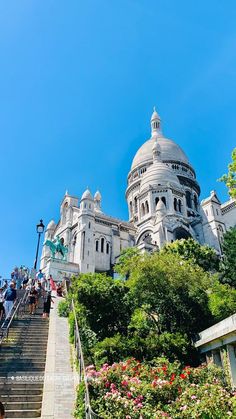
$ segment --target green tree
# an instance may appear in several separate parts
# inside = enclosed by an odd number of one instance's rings
[[[229,195],[233,198],[236,198],[236,148],[235,148],[232,153],[232,162],[228,164],[228,173],[223,175],[219,180],[225,183],[229,191]]]
[[[236,227],[234,227],[227,231],[224,235],[224,237],[222,245],[223,256],[220,268],[221,274],[221,281],[222,283],[226,283],[236,288]]]
[[[208,290],[209,302],[209,307],[216,321],[216,322],[220,321],[236,312],[236,290],[231,287],[227,284],[221,284],[217,278],[215,278],[212,283],[212,287]]]
[[[140,258],[140,254],[139,250],[135,247],[127,247],[129,248],[122,249],[120,256],[118,258],[114,268],[115,272],[116,272],[127,280],[132,270],[133,269]]]
[[[113,335],[116,333],[126,333],[127,328],[130,318],[131,308],[129,305],[126,297],[129,290],[124,281],[120,280],[114,280],[110,277],[103,274],[94,273],[96,274],[87,273],[89,274],[82,274],[73,280],[72,291],[80,311],[80,317],[86,319],[87,326],[96,334],[98,340],[100,340]]]
[[[209,246],[205,245],[203,246],[199,244],[195,239],[190,238],[186,239],[176,240],[175,242],[165,245],[161,251],[163,253],[170,253],[180,255],[181,259],[190,261],[194,264],[196,264],[203,268],[206,271],[217,271],[219,268],[219,258],[217,254],[214,249]]]
[[[181,259],[179,255],[168,253],[154,253],[151,255],[147,255],[139,261],[133,271],[127,284],[130,286],[130,294],[132,302],[137,307],[145,307],[146,313],[155,320],[158,333],[168,332],[173,333],[177,332],[186,333],[191,336],[208,326],[213,320],[212,316],[208,307],[208,297],[206,292],[209,282],[209,275],[198,266]]]

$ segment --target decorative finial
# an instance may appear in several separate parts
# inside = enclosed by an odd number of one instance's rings
[[[153,110],[155,113],[156,111],[156,109],[154,105]]]
[[[68,190],[66,190],[65,194],[67,197],[68,193]]]

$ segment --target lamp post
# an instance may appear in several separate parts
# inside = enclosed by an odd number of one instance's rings
[[[35,271],[37,268],[38,253],[39,249],[41,235],[44,231],[44,227],[45,227],[43,223],[43,220],[41,219],[39,224],[36,225],[36,230],[38,235],[38,239],[36,253],[35,261],[34,266]]]

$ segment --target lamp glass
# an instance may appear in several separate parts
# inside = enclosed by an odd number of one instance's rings
[[[37,233],[43,233],[44,231],[44,225],[42,221],[43,220],[40,220],[40,225],[39,223],[36,227],[37,231]]]

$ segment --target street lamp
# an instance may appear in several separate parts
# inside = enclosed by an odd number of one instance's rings
[[[36,253],[35,261],[34,266],[35,271],[37,268],[38,253],[39,249],[40,239],[41,235],[44,231],[44,227],[45,227],[43,223],[43,220],[41,219],[39,224],[36,225],[36,230],[38,235],[38,239]]]

